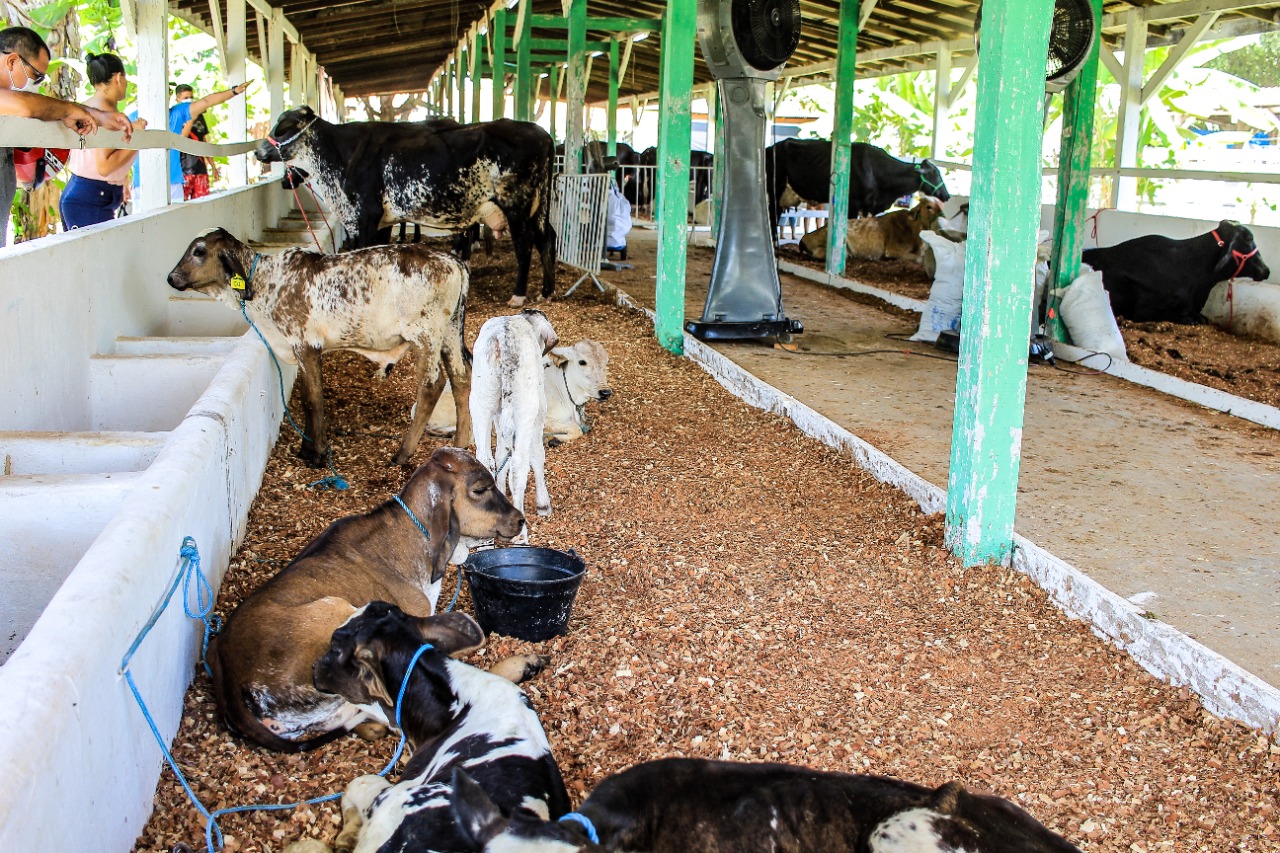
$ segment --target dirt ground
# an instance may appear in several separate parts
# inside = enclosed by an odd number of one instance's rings
[[[1119,323],[1129,357],[1133,363],[1189,381],[1272,406],[1280,406],[1280,345],[1261,339],[1235,335],[1212,325],[1187,326],[1168,323],[1134,323],[1121,319]],[[871,261],[852,259],[847,265],[845,277],[912,298],[927,300],[931,282],[919,265],[909,261]],[[803,255],[795,245],[786,245],[779,250],[777,257],[818,270],[825,270],[824,263]]]
[[[951,780],[1008,797],[1088,851],[1279,851],[1280,743],[1209,715],[1189,693],[1163,685],[1059,611],[1025,577],[997,568],[963,569],[942,547],[942,522],[779,418],[752,409],[731,396],[693,364],[660,350],[645,319],[582,293],[543,305],[564,340],[597,339],[610,351],[611,401],[590,411],[594,428],[584,439],[547,453],[547,473],[556,514],[533,523],[533,543],[578,550],[589,566],[567,636],[536,645],[495,637],[474,663],[533,648],[552,657],[551,667],[527,685],[576,803],[604,776],[642,760],[671,755],[794,762],[825,769],[887,774],[935,785]],[[413,397],[406,364],[382,384],[371,381],[371,363],[339,353],[326,358],[337,467],[353,484],[347,493],[309,491],[316,473],[295,463],[296,438],[284,434],[271,460],[217,606],[223,615],[335,518],[377,505],[402,484],[408,472],[387,466]],[[216,721],[206,676],[198,670],[173,750],[197,792],[210,808],[254,802],[287,802],[336,790],[383,765],[395,744],[345,738],[309,754],[286,756],[244,746]],[[326,805],[224,819],[228,850],[275,851],[301,836],[334,837],[337,809]],[[159,786],[154,816],[135,849],[158,853],[184,841],[198,847],[203,824],[167,769]],[[510,281],[510,257],[476,260],[468,333],[503,308]],[[435,446],[428,440],[414,460],[421,463]]]

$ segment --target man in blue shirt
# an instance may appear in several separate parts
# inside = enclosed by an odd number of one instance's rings
[[[226,90],[214,93],[199,99],[194,99],[194,89],[189,85],[181,84],[176,87],[175,92],[176,103],[169,109],[168,122],[168,130],[181,136],[188,135],[195,120],[212,106],[225,102],[245,91],[249,85],[245,82]],[[176,149],[170,149],[169,181],[171,202],[181,202],[183,198],[183,175],[179,153]]]

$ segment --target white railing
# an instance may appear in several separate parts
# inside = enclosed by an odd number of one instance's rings
[[[110,148],[136,150],[159,149],[173,149],[199,156],[233,156],[250,152],[258,146],[260,140],[221,144],[206,143],[178,135],[167,130],[142,130],[134,132],[127,142],[120,132],[100,128],[97,132],[82,137],[60,123],[20,117],[0,116],[0,147],[91,148]]]
[[[632,207],[633,220],[654,224],[657,178],[657,166],[629,165],[620,168],[621,177],[619,185]],[[712,197],[714,184],[714,166],[696,166],[690,168],[689,200],[688,209],[691,216],[699,201]]]
[[[572,294],[581,283],[589,277],[601,291],[605,290],[598,278],[605,250],[608,188],[610,176],[606,174],[558,174],[555,178],[552,198],[551,217],[556,233],[557,261],[581,270],[583,274],[565,294]]]

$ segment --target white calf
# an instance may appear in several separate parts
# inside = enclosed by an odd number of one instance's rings
[[[547,399],[541,375],[542,357],[558,343],[558,337],[546,316],[536,309],[525,309],[520,314],[489,319],[480,329],[473,350],[470,410],[479,461],[493,472],[499,488],[507,493],[517,507],[523,507],[530,467],[534,474],[538,515],[549,516],[552,510],[544,474],[545,454],[542,436],[547,413]],[[527,526],[517,541],[528,541]],[[496,431],[496,452],[491,442]]]
[[[543,382],[547,399],[547,411],[544,433],[552,447],[580,438],[589,428],[584,409],[587,402],[602,402],[610,398],[613,392],[608,386],[607,373],[608,354],[598,342],[584,339],[571,347],[556,347],[543,360]]]

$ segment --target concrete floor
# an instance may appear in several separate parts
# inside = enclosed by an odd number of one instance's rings
[[[1081,376],[1034,364],[1029,373],[1016,528],[1023,535],[1269,683],[1280,684],[1280,433],[1106,376]],[[824,414],[934,484],[945,488],[949,461],[956,369],[953,361],[901,353],[901,349],[937,355],[932,346],[885,339],[886,333],[914,333],[915,324],[826,287],[783,275],[786,315],[802,322],[807,331],[796,339],[802,349],[827,352],[896,351],[843,357],[793,354],[759,344],[719,344],[716,348],[760,378]],[[631,271],[601,275],[650,307],[654,305],[655,233],[636,229],[629,238]],[[711,251],[694,249],[689,257],[685,316],[700,317],[710,273]]]

